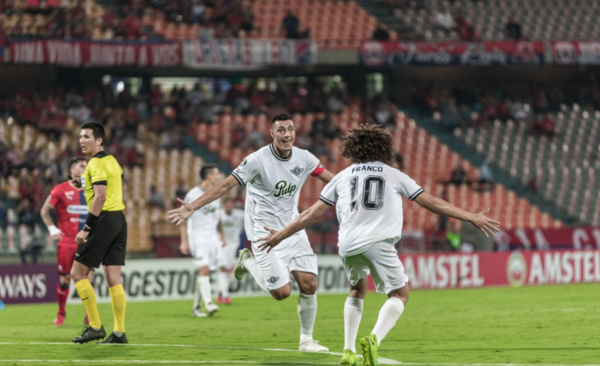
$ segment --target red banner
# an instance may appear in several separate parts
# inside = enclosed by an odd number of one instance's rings
[[[600,65],[600,42],[588,41],[558,41],[551,44],[553,59],[556,64],[568,64],[591,65]]]
[[[364,65],[372,66],[391,65],[389,66],[412,65],[449,65],[453,64],[464,65],[537,65],[542,64],[544,60],[545,44],[539,41],[530,42],[496,41],[471,43],[458,41],[436,42],[387,42],[369,41],[361,44],[359,51],[361,60]]]
[[[415,289],[487,287],[491,286],[513,286],[593,282],[600,282],[600,250],[582,250],[580,251],[530,251],[496,252],[454,253],[411,255],[399,255],[409,279],[410,288]]]
[[[155,43],[97,42],[51,40],[37,40],[35,41],[15,41],[10,44],[10,61],[19,64],[46,64],[70,67],[114,67],[125,66],[148,67],[167,67],[180,66],[182,62],[182,46],[180,42],[161,42]]]
[[[516,229],[498,232],[495,236],[494,240],[498,250],[519,249],[529,250],[532,249],[556,249],[560,248],[567,249],[600,249],[600,227],[576,227],[572,228],[548,229]]]

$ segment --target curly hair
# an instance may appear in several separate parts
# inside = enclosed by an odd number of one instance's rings
[[[392,145],[392,136],[382,126],[374,124],[364,124],[357,128],[348,130],[348,136],[342,137],[342,149],[341,154],[343,157],[348,158],[354,163],[362,163],[378,161],[387,164],[393,161],[394,155]]]

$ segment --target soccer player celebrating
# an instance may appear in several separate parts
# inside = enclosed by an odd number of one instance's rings
[[[313,154],[293,146],[295,139],[295,124],[287,113],[272,118],[270,131],[274,142],[251,154],[224,180],[210,189],[196,201],[188,203],[179,199],[182,204],[180,208],[168,212],[167,219],[179,225],[195,211],[226,194],[229,190],[238,184],[247,184],[247,194],[245,208],[245,231],[252,244],[256,259],[248,249],[241,250],[234,272],[236,279],[241,280],[246,273],[250,272],[260,286],[277,300],[283,300],[291,295],[290,273],[297,281],[300,291],[298,310],[300,321],[300,350],[318,352],[328,350],[312,338],[314,323],[316,317],[317,301],[316,297],[318,266],[306,233],[302,231],[291,237],[270,253],[257,251],[257,239],[269,233],[263,228],[267,226],[281,229],[291,222],[298,214],[297,206],[301,188],[309,176],[317,177],[327,183],[333,178],[333,174],[324,168]]]
[[[237,259],[236,255],[240,245],[240,235],[244,226],[244,211],[240,209],[234,208],[234,202],[230,197],[223,200],[224,205],[224,209],[221,209],[220,215],[224,236],[226,241],[226,245],[221,252],[224,255],[222,261],[224,264],[220,269],[218,276],[220,294],[217,301],[219,303],[231,304],[231,300],[229,296],[229,276]]]
[[[84,343],[103,338],[107,335],[101,322],[96,303],[96,294],[87,277],[92,268],[96,268],[102,263],[109,289],[114,317],[114,332],[99,344],[128,343],[124,323],[126,304],[125,294],[121,281],[121,268],[124,264],[127,235],[127,225],[123,211],[122,182],[123,170],[115,158],[104,151],[105,132],[103,126],[95,121],[82,124],[79,141],[82,152],[90,157],[87,167],[80,180],[73,179],[75,185],[80,184],[84,191],[89,213],[84,226],[76,236],[77,250],[71,274],[77,290],[89,317],[89,324],[80,335],[71,340],[75,343]]]
[[[194,258],[194,264],[198,271],[198,291],[192,311],[192,317],[203,317],[207,316],[200,309],[201,299],[204,303],[206,311],[210,317],[219,309],[213,302],[210,280],[210,272],[217,269],[219,257],[223,257],[218,254],[224,250],[225,241],[219,216],[220,210],[220,200],[215,200],[193,213],[187,222],[187,226],[180,226],[181,240],[180,251],[187,256],[191,253]],[[203,195],[221,180],[220,173],[216,165],[212,164],[206,164],[200,170],[200,177],[202,181],[200,185],[191,189],[184,198],[185,202],[193,202]]]
[[[388,299],[381,309],[377,322],[371,334],[361,339],[360,343],[363,354],[363,365],[375,366],[378,346],[399,319],[409,298],[408,279],[394,245],[401,237],[403,220],[401,195],[406,197],[432,212],[471,223],[487,234],[493,235],[498,231],[499,223],[484,216],[488,210],[476,213],[465,211],[427,193],[409,176],[388,165],[394,158],[391,135],[377,125],[364,125],[349,131],[342,144],[342,156],[351,159],[353,164],[341,172],[324,188],[318,201],[284,229],[279,231],[269,228],[270,233],[258,247],[267,253],[277,249],[287,238],[315,223],[331,206],[336,205],[336,213],[340,223],[338,243],[339,253],[352,288],[344,307],[345,343],[341,365],[359,365],[354,349],[367,288],[367,276],[371,273],[377,292],[388,295]]]
[[[75,237],[84,224],[88,214],[88,208],[86,204],[84,192],[71,181],[66,181],[53,188],[47,200],[41,208],[41,217],[51,236],[57,243],[57,254],[59,281],[57,287],[59,311],[53,325],[64,325],[66,314],[66,303],[68,296],[71,277],[70,273],[77,248]],[[75,158],[70,160],[69,165],[70,178],[79,179],[86,168],[88,162],[83,158]],[[58,223],[58,227],[55,226],[50,215],[51,209],[55,209]],[[89,279],[92,283],[93,272],[89,271]],[[89,322],[86,315],[84,325]]]

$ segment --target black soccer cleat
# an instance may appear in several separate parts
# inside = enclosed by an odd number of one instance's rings
[[[105,340],[97,342],[97,344],[127,344],[128,340],[124,332],[121,337],[116,336],[114,333],[111,333]]]
[[[80,335],[72,339],[72,342],[77,343],[85,343],[96,340],[104,338],[106,335],[106,333],[102,325],[98,331],[94,329],[90,326],[89,326],[85,328],[84,329]]]

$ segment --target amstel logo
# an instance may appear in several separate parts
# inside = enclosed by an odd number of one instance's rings
[[[507,260],[507,265],[506,269],[507,277],[508,281],[511,286],[522,286],[525,282],[527,275],[527,264],[524,256],[519,252],[514,252],[510,254]]]

